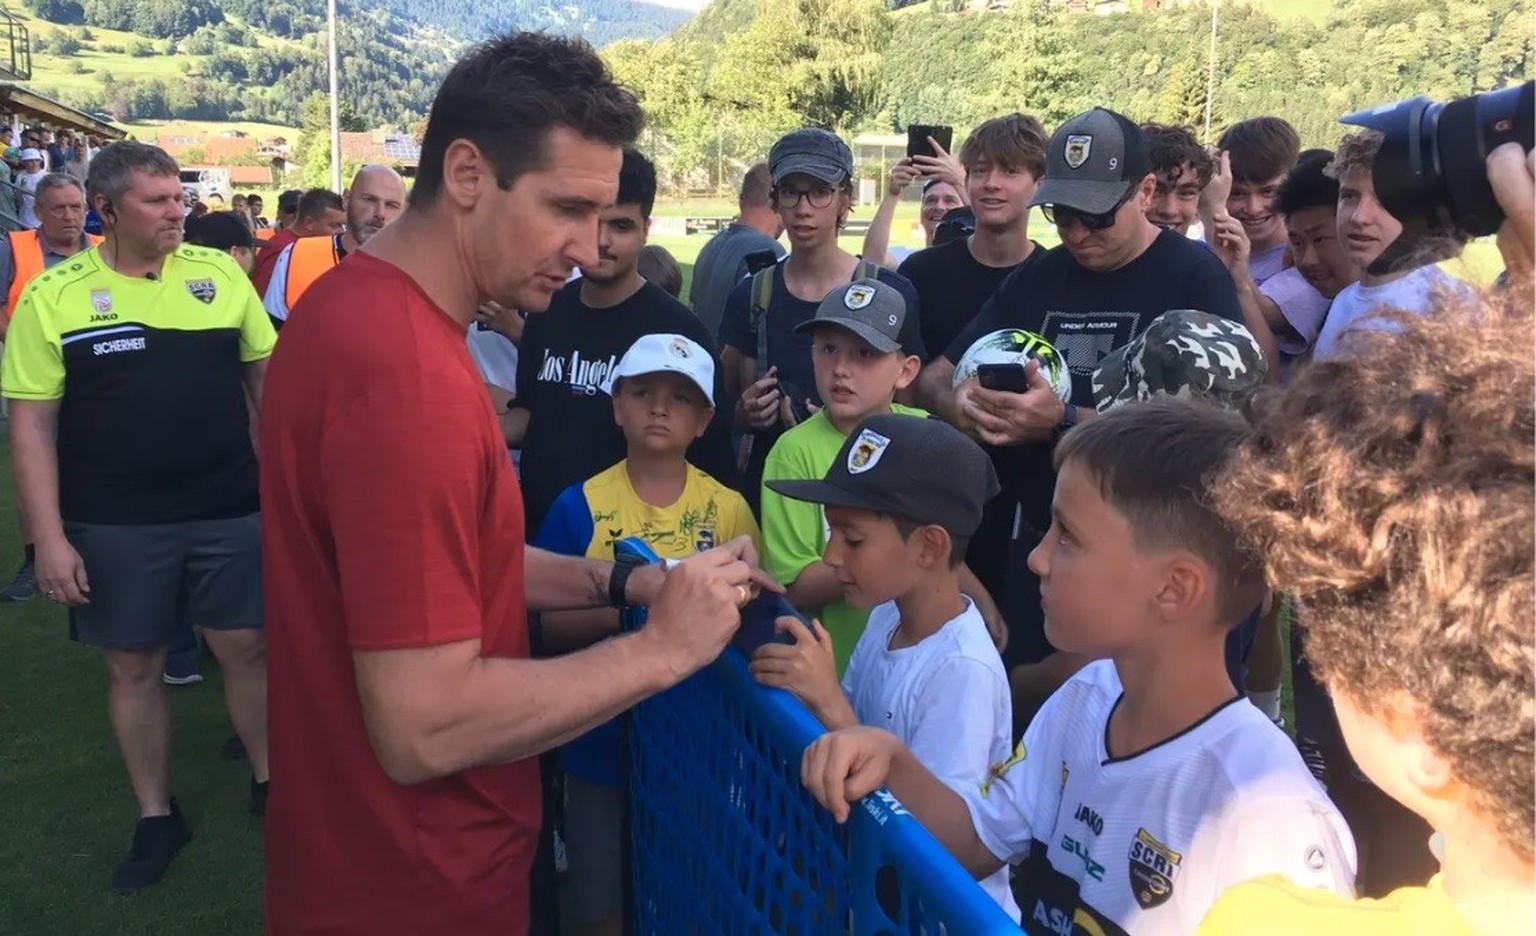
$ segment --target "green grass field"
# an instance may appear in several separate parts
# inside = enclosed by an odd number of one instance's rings
[[[65,612],[40,597],[27,603],[0,605],[0,829],[4,829],[0,863],[0,933],[147,936],[205,933],[258,934],[261,930],[261,824],[247,814],[248,765],[221,760],[220,748],[229,732],[217,665],[205,660],[203,685],[167,688],[173,709],[173,789],[194,828],[194,837],[159,885],[131,898],[112,895],[108,887],[113,869],[127,848],[138,813],[105,715],[105,671],[101,654],[68,641]],[[20,557],[11,493],[9,443],[0,431],[0,574],[7,582]]]

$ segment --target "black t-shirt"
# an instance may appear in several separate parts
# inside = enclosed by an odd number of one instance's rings
[[[808,399],[819,405],[821,401],[816,387],[812,359],[812,342],[810,333],[794,334],[795,327],[814,318],[819,302],[800,299],[790,292],[784,281],[784,266],[783,261],[772,269],[773,288],[763,321],[768,330],[768,361],[758,363],[758,373],[776,365],[780,388],[798,402]],[[727,299],[720,331],[721,345],[733,347],[743,356],[755,360],[759,351],[757,330],[753,326],[751,310],[752,276],[737,284]],[[917,292],[906,278],[885,268],[878,268],[877,279],[901,292],[907,303],[907,313],[900,335],[904,351],[925,361],[928,357],[921,336],[921,305]],[[756,512],[760,496],[760,483],[763,461],[783,431],[777,427],[754,435],[742,492]]]
[[[950,344],[942,356],[957,363],[974,341],[999,329],[1021,329],[1042,335],[1058,350],[1072,375],[1072,404],[1092,408],[1091,375],[1105,356],[1139,336],[1158,315],[1176,309],[1196,309],[1241,323],[1242,316],[1231,275],[1210,250],[1171,231],[1162,231],[1142,255],[1118,270],[1100,273],[1083,268],[1063,245],[1012,272],[969,324]],[[1051,459],[1052,444],[1037,442],[993,453],[1005,492],[1012,491],[1019,504],[1018,522],[1007,562],[1009,593],[1003,601],[1012,632],[1007,662],[1030,662],[1048,653],[1041,630],[1037,577],[1028,571],[1023,560],[1049,527],[1055,475]],[[1034,638],[1020,640],[1020,623]]]
[[[965,237],[909,255],[898,271],[912,281],[924,310],[921,335],[931,355],[942,354],[1014,270],[1038,261],[1047,252],[1037,243],[1024,261],[1013,266],[995,267],[982,264],[973,255]],[[1017,504],[1016,485],[1009,485],[985,505],[981,524],[971,538],[966,557],[969,567],[990,593],[1001,596],[1006,577],[1008,548]],[[1002,477],[1009,453],[984,445]]]
[[[967,238],[959,238],[948,243],[915,252],[900,264],[898,272],[912,282],[922,307],[921,336],[929,355],[936,356],[944,352],[994,293],[1010,273],[1041,258],[1046,252],[1038,243],[1022,263],[1001,267],[988,266],[978,261],[970,251]]]
[[[529,422],[522,446],[521,479],[529,537],[537,532],[549,507],[567,486],[581,482],[625,458],[626,440],[614,421],[611,397],[599,389],[633,342],[646,334],[669,333],[685,335],[714,353],[714,345],[702,324],[686,306],[659,287],[648,282],[626,301],[610,308],[592,309],[580,301],[580,278],[556,293],[547,312],[529,315],[520,347],[515,406],[529,410]],[[722,483],[734,487],[738,479],[730,439],[729,419],[723,414],[714,419],[705,433],[688,451],[689,461]],[[714,398],[723,407],[722,373],[716,358]]]

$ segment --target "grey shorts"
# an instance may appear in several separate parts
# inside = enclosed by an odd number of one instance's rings
[[[65,523],[65,534],[82,559],[89,585],[89,604],[70,610],[71,635],[82,643],[107,649],[150,650],[165,645],[177,627],[187,622],[211,630],[236,630],[262,627],[263,615],[259,513],[236,518],[139,525]]]
[[[569,885],[572,911],[580,924],[590,924],[623,912],[623,843],[625,796],[622,787],[594,784],[567,773],[565,780],[567,801],[564,827],[569,867]]]

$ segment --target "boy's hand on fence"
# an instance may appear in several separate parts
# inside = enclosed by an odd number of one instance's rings
[[[857,722],[837,680],[832,641],[826,630],[816,621],[810,631],[797,618],[786,616],[777,620],[777,629],[794,639],[794,644],[768,643],[758,649],[750,662],[749,671],[760,684],[792,692],[829,730],[855,726]]]
[[[860,726],[824,735],[807,747],[802,759],[802,782],[809,793],[841,823],[847,821],[850,805],[885,784],[901,743],[894,735],[875,728]]]

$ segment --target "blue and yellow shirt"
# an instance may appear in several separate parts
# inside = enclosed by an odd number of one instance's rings
[[[683,492],[675,503],[657,507],[642,500],[630,483],[626,459],[582,483],[565,488],[550,508],[532,545],[560,554],[612,560],[614,543],[631,536],[640,536],[660,557],[680,559],[746,534],[760,548],[762,534],[743,497],[690,464]],[[570,742],[562,751],[566,770],[592,783],[618,785],[619,736],[616,722],[609,722]]]
[[[82,252],[33,278],[21,295],[6,337],[0,384],[7,399],[59,402],[58,450],[61,515],[68,521],[114,524],[160,523],[241,516],[257,510],[257,467],[249,433],[243,366],[270,356],[277,336],[248,278],[226,253],[185,244],[166,258],[158,279],[123,276],[104,263],[98,246]]]

